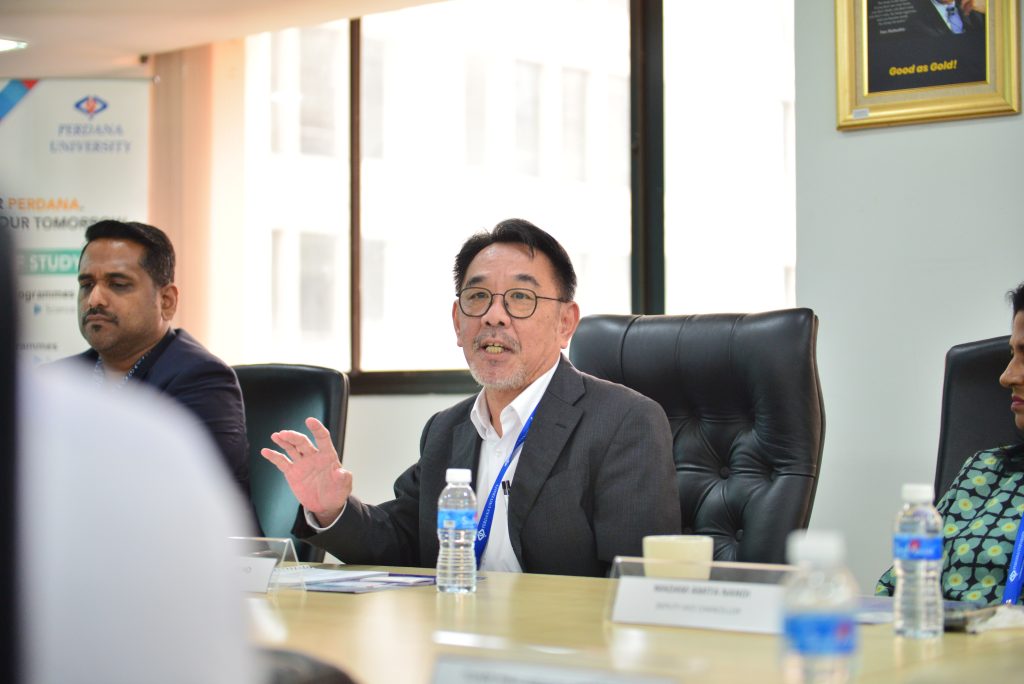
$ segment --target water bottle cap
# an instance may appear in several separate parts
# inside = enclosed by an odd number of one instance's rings
[[[845,555],[845,547],[842,535],[838,532],[826,530],[797,530],[790,533],[787,539],[787,558],[790,564],[808,563],[817,564],[837,564],[843,562]]]
[[[905,502],[912,503],[931,503],[934,497],[934,489],[931,484],[915,483],[902,484],[901,493],[902,498]]]
[[[449,468],[446,472],[446,479],[448,483],[459,484],[467,484],[471,482],[471,472],[469,469],[459,468]]]

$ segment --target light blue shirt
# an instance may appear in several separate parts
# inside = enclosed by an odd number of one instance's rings
[[[955,11],[955,2],[944,3],[940,0],[932,0],[933,5],[943,20],[950,29],[950,30],[955,32],[952,26],[951,26],[949,13],[947,7],[953,7]],[[961,26],[961,31],[963,30]]]

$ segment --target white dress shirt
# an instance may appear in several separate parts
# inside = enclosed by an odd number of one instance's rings
[[[483,441],[478,464],[475,490],[477,498],[478,521],[495,480],[505,460],[510,454],[525,423],[542,398],[558,365],[558,360],[550,369],[527,387],[501,412],[500,419],[503,434],[499,437],[491,422],[484,391],[480,392],[470,414],[470,419]],[[508,495],[499,484],[495,503],[489,540],[480,563],[480,570],[521,572],[521,567],[513,551],[508,530]],[[519,457],[517,452],[501,481],[512,483]]]

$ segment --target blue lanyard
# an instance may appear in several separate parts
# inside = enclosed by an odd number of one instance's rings
[[[493,515],[498,490],[501,482],[514,457],[521,449],[531,425],[536,411],[536,406],[523,427],[517,438],[513,448],[503,464],[491,488],[480,518],[477,528],[477,537],[475,543],[475,552],[478,569],[479,568],[483,553],[489,540],[489,535],[493,519]]]
[[[1008,576],[1002,599],[1004,604],[1016,604],[1020,597],[1024,575],[1024,540],[1024,519],[1019,524],[1016,538],[1011,557]]]

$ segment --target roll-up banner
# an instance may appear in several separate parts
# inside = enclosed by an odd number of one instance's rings
[[[85,349],[87,345],[79,333],[77,310],[77,267],[86,227],[103,218],[146,222],[148,214],[148,182],[150,79],[13,79],[0,82],[0,227],[14,234],[18,277],[17,296],[20,329],[18,348],[22,358],[38,365]]]

